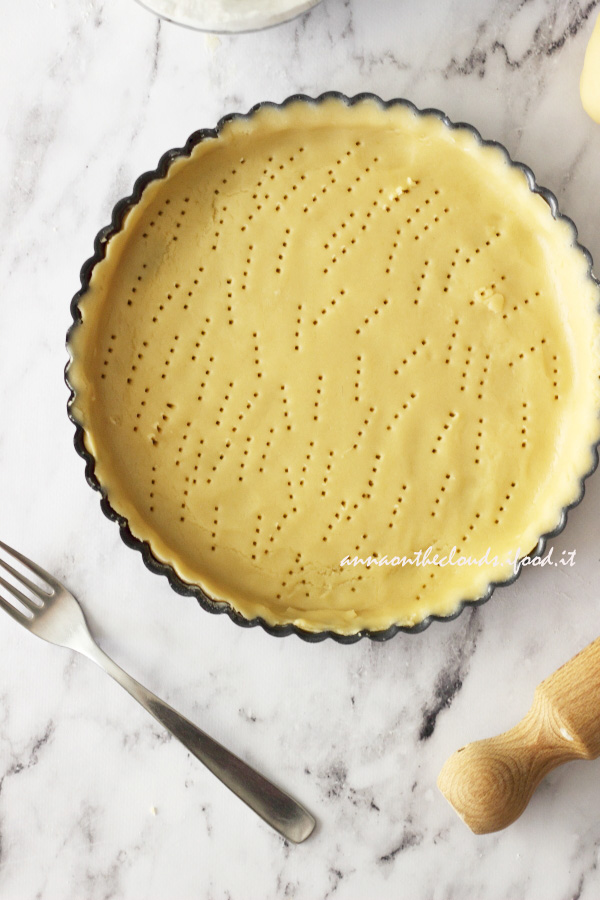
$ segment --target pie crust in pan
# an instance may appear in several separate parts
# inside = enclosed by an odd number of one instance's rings
[[[294,96],[281,105],[265,103],[191,136],[184,148],[163,155],[156,171],[143,175],[96,240],[95,254],[82,268],[82,287],[73,300],[67,375],[77,451],[86,459],[88,483],[101,492],[103,511],[118,522],[124,542],[141,550],[145,563],[212,612],[226,611],[240,625],[260,624],[272,634],[296,633],[308,640],[388,639],[399,630],[414,632],[489,598],[495,586],[513,581],[516,558],[542,553],[547,538],[561,530],[596,462],[599,432],[598,287],[572,222],[559,214],[554,196],[536,184],[530,169],[511,161],[505,149],[435,110],[418,111],[409,102],[329,93],[316,99]],[[404,562],[424,554],[430,548],[428,565]],[[355,556],[372,564],[340,565]]]

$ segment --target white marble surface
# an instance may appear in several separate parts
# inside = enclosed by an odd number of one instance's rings
[[[462,742],[503,731],[526,712],[536,683],[599,633],[600,475],[591,479],[585,499],[554,546],[578,551],[574,568],[530,571],[483,607],[416,637],[399,636],[386,645],[307,645],[292,637],[281,641],[202,612],[192,600],[177,596],[124,545],[83,479],[83,463],[74,453],[62,374],[69,301],[78,285],[78,270],[114,203],[166,148],[182,144],[190,132],[262,100],[332,89],[408,97],[421,106],[436,106],[506,144],[513,156],[528,163],[578,224],[582,241],[600,260],[600,130],[580,109],[577,84],[586,42],[600,3],[588,0],[326,0],[309,15],[268,32],[216,39],[162,23],[131,0],[25,0],[4,5],[0,44],[0,284],[2,289],[0,339],[0,535],[64,579],[81,600],[103,647],[134,675],[305,802],[320,820],[315,836],[299,847],[286,845],[170,739],[109,679],[86,660],[37,640],[0,617],[0,896],[5,900],[218,900],[364,898],[591,900],[600,893],[600,762],[574,763],[550,774],[521,820],[501,834],[475,838],[458,819],[434,786],[441,763]]]

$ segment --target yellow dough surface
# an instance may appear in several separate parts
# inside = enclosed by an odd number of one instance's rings
[[[498,148],[481,146],[471,132],[399,105],[384,109],[368,98],[350,107],[331,97],[319,105],[297,100],[283,108],[263,107],[249,118],[232,120],[148,186],[105,252],[80,303],[82,322],[72,333],[69,379],[75,391],[72,411],[82,425],[99,482],[136,537],[148,541],[157,559],[170,563],[182,579],[229,603],[245,617],[345,634],[418,623],[430,614],[449,616],[461,600],[481,597],[489,583],[511,577],[513,555],[531,552],[540,535],[558,526],[562,508],[577,498],[599,434],[598,292],[567,222],[554,220],[548,206]],[[340,565],[345,557],[408,558],[431,547],[431,553],[482,560],[482,565]]]

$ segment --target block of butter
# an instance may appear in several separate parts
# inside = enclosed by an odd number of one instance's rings
[[[580,83],[580,92],[583,107],[591,118],[600,124],[600,15],[597,20],[587,48]]]

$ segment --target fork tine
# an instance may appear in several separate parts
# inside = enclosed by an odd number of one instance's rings
[[[16,621],[20,624],[25,625],[29,624],[30,620],[24,613],[9,602],[0,593],[0,608],[4,609]]]
[[[30,621],[27,616],[15,607],[0,594],[0,607],[5,610],[8,614],[12,616],[14,620],[18,622],[19,624],[27,626]]]
[[[27,587],[33,594],[41,599],[48,598],[48,594],[31,581],[23,574],[18,572],[0,557],[0,567],[9,573],[19,582]]]
[[[51,590],[55,591],[61,588],[60,582],[38,565],[20,553],[4,543],[0,540],[0,548],[16,559],[43,581],[47,583]]]
[[[7,581],[0,575],[0,585],[13,596],[23,604],[26,608],[32,612],[38,611],[40,610],[40,606],[34,603],[34,601],[29,598],[18,589]]]

